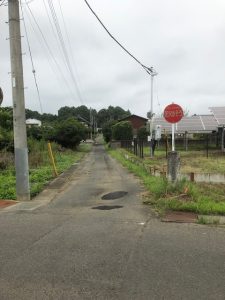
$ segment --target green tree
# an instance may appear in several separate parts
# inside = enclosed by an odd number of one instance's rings
[[[76,108],[74,107],[70,107],[66,106],[61,108],[58,110],[58,115],[59,119],[65,120],[71,117],[75,117],[76,113],[74,112],[76,112]]]
[[[115,120],[119,120],[130,115],[129,109],[128,111],[126,111],[119,106],[113,107],[114,106],[110,106],[106,109],[101,109],[98,113],[97,118],[99,127],[103,127],[107,122]]]
[[[81,105],[83,106],[80,106],[76,108],[75,109],[75,117],[81,117],[88,121],[90,121],[90,111],[85,105]]]
[[[41,114],[39,112],[30,110],[31,109],[25,109],[25,113],[26,119],[34,119],[41,120]]]
[[[116,121],[113,120],[108,122],[103,126],[102,130],[103,136],[106,143],[110,142],[112,138],[112,126],[116,124]]]
[[[10,131],[4,128],[0,128],[0,150],[5,149],[8,151],[13,152],[14,150],[14,146],[13,131]]]
[[[87,137],[87,128],[79,122],[73,118],[69,118],[69,119],[59,122],[56,126],[54,135],[53,139],[58,143],[64,147],[70,148],[72,149],[76,148],[79,144],[81,140],[85,140]]]
[[[137,132],[137,136],[139,139],[147,141],[147,138],[149,134],[145,126],[140,128],[139,128]]]
[[[13,128],[13,118],[12,111],[8,111],[1,108],[0,111],[0,127],[8,130],[12,130]]]
[[[131,140],[133,138],[132,127],[131,123],[128,121],[122,121],[112,126],[112,135],[115,140]]]

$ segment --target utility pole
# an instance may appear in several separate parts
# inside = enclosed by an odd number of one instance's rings
[[[92,129],[93,124],[92,120],[93,122],[92,115],[92,108],[90,108],[90,130],[91,128],[90,133],[90,138],[92,141]]]
[[[14,135],[15,166],[16,170],[16,190],[17,200],[21,201],[25,201],[30,200],[29,173],[28,159],[27,138],[26,132],[25,113],[24,93],[23,70],[22,60],[21,39],[20,25],[19,4],[19,0],[8,0],[9,31],[10,48],[11,68],[12,91],[13,105],[13,113]]]
[[[158,75],[158,74],[153,68],[152,66],[151,68],[149,68],[151,79],[151,104],[150,117],[149,115],[150,119],[149,121],[150,125],[150,156],[153,157],[154,155],[153,147],[154,147],[153,130],[153,119],[154,115],[153,108],[153,82],[154,76]]]

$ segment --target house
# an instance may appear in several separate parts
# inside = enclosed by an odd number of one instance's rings
[[[137,136],[137,131],[142,127],[146,126],[146,124],[148,120],[147,118],[144,118],[140,116],[133,114],[131,115],[119,120],[120,121],[130,121],[131,124],[133,129],[133,135],[134,137]]]
[[[34,119],[27,119],[26,122],[26,124],[29,128],[34,126],[39,127],[43,124],[42,123],[40,120]]]

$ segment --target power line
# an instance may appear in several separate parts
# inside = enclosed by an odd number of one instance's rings
[[[132,54],[114,37],[103,23],[96,13],[95,12],[90,5],[87,0],[84,0],[86,4],[90,10],[94,15],[97,19],[101,25],[108,34],[123,50],[131,57],[150,75],[153,73],[153,69],[152,67],[148,67],[143,64]]]
[[[32,71],[34,79],[37,92],[38,96],[38,102],[39,100],[41,114],[43,114],[43,109],[41,101],[40,93],[37,81],[35,67],[34,69],[34,64],[32,54],[30,45],[29,41],[28,34],[26,26],[26,22],[25,22],[23,10],[21,0],[18,2],[20,3],[21,11],[24,27],[26,38],[28,46],[28,48],[30,56],[32,68]]]
[[[6,0],[2,0],[2,4],[1,2],[0,6],[2,6],[6,4]]]
[[[75,74],[77,78],[78,86],[80,85],[81,87],[79,80],[79,75],[77,69],[77,67],[74,57],[71,44],[69,34],[67,29],[66,22],[64,16],[62,7],[61,2],[61,0],[58,0],[60,12],[62,19],[64,28],[66,35],[66,37],[69,48],[70,55],[72,59],[72,64],[73,62]],[[84,95],[83,96],[84,98]]]
[[[68,54],[66,47],[61,29],[59,23],[58,19],[52,0],[48,0],[49,7],[52,15],[53,21],[54,22],[57,34],[58,35],[61,46],[66,62],[67,67],[70,74],[73,82],[77,91],[78,96],[82,104],[84,104],[76,79],[73,72]]]
[[[53,52],[52,52],[44,35],[34,15],[32,11],[27,2],[25,2],[30,14],[34,21],[40,33],[46,47],[48,51],[50,56],[54,62],[59,72],[60,73],[65,84],[68,88],[72,96],[72,98],[75,98],[75,96],[72,91],[61,69],[59,64],[54,56]]]

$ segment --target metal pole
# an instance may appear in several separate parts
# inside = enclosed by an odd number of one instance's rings
[[[154,155],[153,147],[154,147],[153,130],[153,120],[154,116],[153,107],[153,82],[154,76],[156,76],[158,74],[153,68],[152,66],[151,68],[149,68],[151,79],[151,103],[150,120],[150,156],[153,157]]]
[[[92,108],[90,108],[90,130],[91,128],[90,134],[90,138],[92,141]]]
[[[175,151],[175,125],[173,122],[172,127],[172,151]]]
[[[152,134],[153,130],[152,126],[153,128],[153,75],[151,75],[151,103],[150,114],[151,112],[150,118],[151,116],[150,123],[150,157],[153,157],[153,139]]]
[[[22,61],[21,38],[20,27],[19,4],[18,0],[8,0],[9,31],[10,48],[11,68],[12,91],[13,105],[13,113],[14,135],[15,164],[16,172],[16,190],[17,200],[21,201],[25,201],[30,200],[29,173],[28,159],[27,138],[26,132],[25,113],[24,93],[23,70]]]

